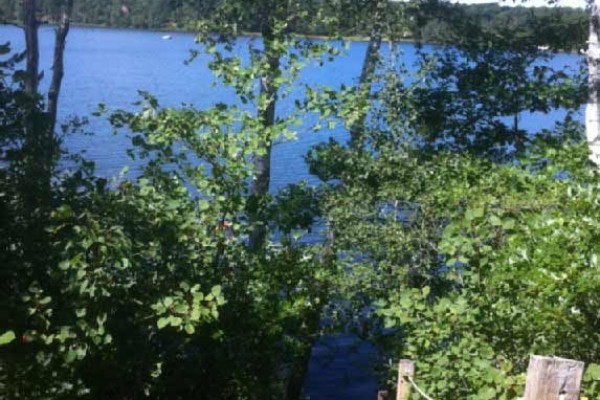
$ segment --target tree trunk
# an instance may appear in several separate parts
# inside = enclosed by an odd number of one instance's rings
[[[57,148],[55,138],[49,130],[47,114],[40,107],[38,102],[40,74],[39,69],[39,46],[38,33],[39,23],[36,16],[37,8],[37,0],[24,0],[24,28],[26,44],[26,68],[24,82],[25,92],[29,95],[31,102],[27,105],[24,123],[24,140],[22,150],[23,164],[18,188],[23,200],[23,213],[27,216],[24,220],[24,236],[23,247],[24,263],[31,266],[32,278],[42,281],[47,273],[48,236],[46,229],[52,202],[52,178],[53,164]]]
[[[372,24],[369,43],[367,49],[359,81],[358,90],[359,99],[358,104],[362,107],[359,111],[359,116],[352,126],[350,131],[351,137],[351,147],[356,148],[360,148],[364,139],[364,135],[366,119],[368,113],[366,101],[369,97],[377,66],[379,59],[379,52],[381,47],[384,25],[386,4],[388,0],[374,0],[374,9],[372,17]]]
[[[271,171],[272,129],[275,124],[277,87],[274,83],[274,78],[279,74],[280,58],[272,48],[273,38],[272,28],[266,27],[262,33],[269,70],[261,80],[261,96],[265,96],[266,102],[263,109],[259,109],[258,114],[262,127],[262,140],[266,151],[264,155],[255,155],[253,159],[254,175],[251,191],[252,210],[250,214],[250,222],[252,229],[249,239],[249,246],[251,251],[256,252],[264,245],[267,235],[267,228],[264,213],[266,207],[265,198],[269,191]]]
[[[39,52],[38,31],[39,23],[36,16],[37,5],[35,0],[24,0],[24,24],[26,43],[26,67],[25,90],[31,95],[38,93],[39,79]]]
[[[589,42],[587,55],[588,57],[589,78],[588,85],[589,95],[586,110],[586,134],[589,148],[591,153],[590,158],[596,165],[600,166],[600,43],[599,39],[600,27],[600,0],[594,0],[591,8]]]
[[[73,6],[73,0],[67,0],[61,13],[55,35],[55,41],[52,79],[48,94],[48,111],[50,120],[49,125],[51,132],[54,132],[57,117],[58,101],[62,84],[62,80],[64,75],[64,55],[66,40],[70,27],[70,22]]]

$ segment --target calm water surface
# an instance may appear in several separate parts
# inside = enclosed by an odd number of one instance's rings
[[[192,48],[200,49],[194,42],[194,35],[185,33],[171,33],[172,40],[161,40],[163,33],[130,30],[74,28],[69,35],[65,59],[65,76],[59,106],[60,119],[65,120],[74,115],[88,116],[96,109],[99,103],[105,103],[112,109],[121,108],[135,110],[133,103],[139,99],[138,90],[145,90],[156,96],[162,106],[178,106],[184,103],[201,108],[209,107],[217,102],[236,103],[236,99],[231,88],[213,85],[215,80],[207,65],[207,56],[201,56],[189,66],[184,64]],[[111,176],[117,175],[123,166],[131,163],[124,150],[131,145],[124,135],[114,135],[106,121],[96,119],[91,122],[89,129],[95,132],[93,136],[75,136],[67,139],[67,146],[73,151],[86,150],[89,158],[95,161],[100,175]],[[305,129],[298,132],[297,140],[277,144],[273,152],[272,190],[300,179],[314,180],[309,175],[302,159],[309,147],[326,139],[331,133],[316,134]],[[343,83],[351,85],[359,74],[365,48],[365,43],[353,43],[346,55],[320,69],[316,64],[306,69],[300,79],[305,82],[336,87]],[[52,28],[47,26],[40,29],[41,66],[46,76],[42,83],[43,89],[49,82],[54,35]],[[23,33],[14,27],[0,25],[0,42],[11,41],[14,50],[24,49]],[[291,108],[291,101],[278,103],[278,113],[284,113]],[[407,45],[405,49],[411,60],[415,59],[413,46]],[[239,52],[246,55],[247,43],[241,43]],[[344,132],[336,132],[343,137]],[[243,39],[247,42],[256,39]]]
[[[147,91],[156,96],[162,106],[178,106],[184,103],[203,108],[219,102],[234,103],[236,98],[230,88],[212,86],[215,80],[207,67],[207,58],[202,56],[189,66],[184,64],[191,48],[198,48],[191,34],[172,33],[172,40],[161,40],[163,33],[131,30],[73,28],[69,35],[66,54],[65,75],[59,106],[59,118],[64,122],[72,116],[90,116],[99,103],[105,103],[112,109],[122,108],[135,111],[134,103],[139,99],[138,90]],[[327,400],[331,399],[360,400],[375,399],[376,383],[367,370],[371,348],[366,344],[356,346],[350,336],[327,338],[314,349],[305,390],[312,400]],[[117,175],[124,166],[132,163],[124,151],[131,145],[125,135],[114,135],[108,123],[102,119],[91,117],[89,129],[94,132],[94,136],[74,135],[67,137],[66,144],[72,151],[87,151],[87,157],[95,161],[99,174],[108,177]],[[343,140],[347,134],[341,131],[314,133],[301,129],[296,140],[277,144],[273,150],[271,191],[303,179],[316,184],[316,179],[310,176],[302,158],[309,148],[333,135]],[[359,75],[367,43],[351,43],[347,54],[320,68],[315,65],[306,69],[300,77],[303,82],[334,87],[355,83]],[[49,81],[54,36],[51,27],[41,27],[40,32],[41,66],[46,76],[42,83],[42,89],[46,89]],[[521,116],[521,126],[532,131],[552,127],[554,121],[565,115],[558,110],[550,115],[530,114]],[[10,41],[14,50],[22,50],[24,46],[24,34],[14,26],[0,26],[0,43]],[[556,67],[577,67],[580,56],[560,53],[550,63]],[[410,44],[402,44],[403,61],[410,69],[416,61],[415,47]],[[280,113],[284,113],[292,107],[290,101],[278,105]],[[243,55],[247,46],[241,45],[239,50]]]
[[[192,65],[185,65],[184,60],[188,58],[190,48],[200,49],[194,42],[192,33],[171,33],[173,40],[161,40],[163,33],[129,30],[76,28],[69,33],[65,64],[65,77],[59,105],[59,118],[65,121],[71,116],[89,116],[101,102],[113,109],[121,108],[135,110],[134,104],[139,98],[138,91],[143,90],[155,95],[162,106],[178,106],[184,103],[202,108],[211,106],[217,102],[235,103],[235,97],[231,89],[224,87],[213,87],[215,81],[207,65],[207,56],[200,56]],[[67,138],[67,145],[72,151],[86,150],[89,158],[96,162],[99,175],[116,176],[124,165],[131,164],[124,150],[131,146],[125,135],[114,135],[105,120],[91,117],[89,129],[94,132],[93,136],[74,135]],[[272,190],[303,179],[316,183],[315,179],[309,175],[302,157],[311,146],[324,140],[333,134],[344,140],[346,133],[342,131],[313,133],[306,129],[300,129],[296,140],[278,144],[274,148],[272,166]],[[337,87],[341,84],[351,84],[357,81],[366,49],[366,42],[353,42],[346,55],[323,67],[311,66],[302,72],[301,80],[307,83]],[[46,78],[42,81],[42,89],[49,84],[54,35],[51,27],[45,26],[40,29],[41,69],[45,71]],[[555,120],[564,114],[556,111],[550,117],[546,115],[524,115],[521,119],[521,125],[526,129],[536,130],[541,127],[550,128]],[[11,41],[14,50],[24,49],[24,35],[18,28],[10,26],[0,26],[0,42]],[[559,54],[551,63],[556,66],[576,66],[581,57],[575,55]],[[415,48],[412,44],[401,44],[403,61],[410,69],[416,61]],[[278,105],[278,112],[284,113],[291,108],[291,100]],[[246,53],[246,46],[241,44],[239,52]]]

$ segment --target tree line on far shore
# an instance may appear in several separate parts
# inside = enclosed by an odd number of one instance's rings
[[[410,4],[399,2],[390,5],[398,16],[397,27],[399,39],[418,40],[433,43],[456,43],[466,39],[467,31],[456,29],[456,25],[448,21],[448,14],[500,36],[508,32],[521,37],[532,44],[566,50],[577,50],[585,47],[588,30],[588,18],[585,10],[565,7],[510,7],[492,3],[472,5],[458,4],[440,4],[436,2],[426,2],[417,9]],[[140,0],[135,2],[118,0],[81,0],[74,3],[72,19],[74,23],[124,28],[188,30],[193,32],[196,28],[196,22],[206,17],[215,6],[212,1],[190,0]],[[299,4],[314,16],[318,12],[336,17],[339,24],[338,31],[348,36],[369,36],[369,24],[360,18],[361,12],[354,6],[343,9],[328,8],[329,3],[320,1],[308,1]],[[296,22],[295,31],[315,35],[329,35],[330,24],[308,19]],[[12,0],[0,0],[0,21],[13,22],[22,20],[20,3]],[[42,0],[39,5],[40,20],[51,24],[55,18],[54,2],[47,0]],[[258,17],[247,14],[237,22],[240,32],[259,32]],[[342,13],[344,18],[338,18]]]

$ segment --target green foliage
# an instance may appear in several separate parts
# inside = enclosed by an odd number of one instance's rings
[[[443,150],[472,152],[480,155],[484,154],[497,160],[502,160],[527,151],[533,138],[519,124],[522,115],[528,113],[547,113],[556,109],[576,110],[585,98],[585,83],[577,73],[553,69],[545,64],[549,58],[547,54],[541,54],[535,49],[526,47],[521,49],[498,47],[488,47],[470,46],[453,50],[442,50],[441,54],[427,55],[428,64],[421,83],[417,87],[409,89],[411,98],[408,108],[406,102],[400,110],[407,118],[411,118],[411,127],[423,142],[423,148],[428,151]]]
[[[552,49],[557,49],[569,51],[585,48],[588,32],[588,16],[585,10],[577,8],[559,7],[552,5],[541,7],[509,6],[494,3],[480,4],[453,4],[432,1],[428,2],[415,13],[415,20],[419,22],[413,29],[415,36],[426,42],[462,44],[475,41],[485,44],[491,42],[518,40],[530,46],[548,46]]]
[[[252,199],[253,158],[267,154],[272,140],[293,136],[291,129],[295,114],[267,126],[250,112],[220,104],[202,111],[187,107],[164,110],[150,94],[142,93],[141,110],[135,113],[119,111],[109,117],[116,129],[126,128],[133,146],[128,153],[144,165],[134,178],[119,177],[108,181],[94,176],[93,165],[82,161],[71,174],[58,171],[53,157],[42,214],[28,212],[32,207],[21,207],[21,199],[36,194],[30,186],[20,187],[13,182],[35,182],[28,166],[36,161],[28,148],[10,147],[27,133],[28,116],[42,107],[7,82],[2,86],[3,126],[6,131],[3,160],[10,168],[2,170],[2,247],[3,274],[2,319],[3,345],[0,367],[3,399],[39,399],[87,397],[96,399],[139,398],[276,399],[284,396],[286,385],[300,359],[303,363],[319,330],[320,310],[327,303],[330,272],[320,257],[320,246],[300,246],[298,231],[309,229],[318,211],[315,192],[303,186],[290,187],[273,197],[268,194]],[[294,39],[286,34],[272,39],[264,53],[254,52],[254,58],[244,65],[209,48],[215,59],[211,66],[217,77],[235,88],[242,100],[257,99],[259,110],[266,108],[273,94],[256,95],[256,77],[267,74],[276,90],[292,82],[303,62],[295,55],[278,71],[264,62],[288,54],[290,42],[298,43],[301,57],[316,57],[327,47]],[[260,215],[260,223],[287,234],[286,240],[278,244],[264,243],[261,252],[249,252],[247,242],[253,228],[250,215]],[[3,84],[16,60],[17,56],[2,64]],[[30,225],[44,238],[31,245]],[[279,13],[269,21],[279,30]],[[24,164],[12,156],[23,153]],[[13,330],[20,342],[10,338]]]
[[[597,393],[600,389],[599,385],[600,381],[600,366],[597,364],[591,364],[587,366],[587,367],[583,377],[584,391],[588,396],[592,396]]]
[[[337,46],[300,37],[303,32],[347,33],[364,24],[356,17],[373,5],[369,2],[258,2],[138,2],[127,11],[120,2],[79,2],[75,17],[91,22],[88,12],[103,23],[131,26],[194,26],[211,59],[210,66],[217,79],[234,88],[242,104],[255,105],[255,110],[220,104],[200,111],[191,107],[164,108],[149,93],[142,93],[138,112],[115,111],[110,117],[113,126],[131,137],[130,155],[142,165],[136,173],[107,180],[94,176],[93,165],[78,158],[72,173],[59,170],[59,140],[48,132],[41,99],[24,95],[15,66],[23,56],[11,56],[7,45],[0,50],[0,162],[0,392],[5,399],[91,398],[96,399],[261,399],[298,398],[289,382],[300,381],[323,317],[374,341],[384,357],[416,359],[419,385],[435,398],[511,399],[522,393],[528,353],[553,354],[587,361],[586,393],[593,397],[598,391],[598,329],[600,184],[587,159],[580,126],[568,118],[554,129],[531,135],[517,126],[521,112],[548,112],[557,108],[576,109],[584,97],[580,78],[541,65],[535,37],[543,29],[528,18],[509,27],[519,33],[510,39],[499,25],[508,12],[490,22],[489,14],[500,9],[396,4],[389,14],[401,22],[387,33],[394,38],[431,25],[430,16],[448,9],[447,27],[466,29],[452,39],[461,45],[424,57],[417,77],[402,77],[395,66],[383,72],[371,96],[359,96],[354,88],[320,89],[305,87],[306,96],[289,115],[275,115],[275,103],[297,88],[296,78],[303,67],[315,61],[321,64],[338,54]],[[308,111],[317,111],[323,118],[314,130],[355,127],[365,114],[363,142],[353,148],[332,140],[314,147],[306,157],[312,172],[325,182],[319,189],[301,183],[269,194],[269,172],[261,176],[262,191],[255,190],[258,161],[268,162],[273,142],[291,138]],[[259,31],[263,37],[262,45],[253,47],[246,61],[232,52],[238,34],[243,30]],[[318,221],[327,228],[323,243],[307,243],[302,237]],[[267,233],[256,249],[248,244],[258,228]],[[487,25],[462,20],[466,12],[488,21]],[[554,39],[563,47],[580,39]],[[396,374],[386,370],[383,380]]]
[[[429,210],[436,220],[444,220],[434,244],[441,261],[427,271],[420,270],[407,272],[420,275],[418,283],[411,275],[399,279],[411,279],[417,287],[394,290],[378,305],[387,327],[397,327],[403,354],[418,360],[421,380],[436,397],[453,397],[482,398],[478,391],[483,388],[495,390],[489,398],[513,398],[522,388],[528,353],[561,355],[590,362],[596,358],[598,350],[591,344],[597,328],[592,310],[596,307],[597,275],[595,257],[597,252],[594,204],[597,200],[596,183],[585,178],[574,182],[556,180],[556,174],[563,166],[555,165],[539,170],[533,176],[529,170],[513,167],[495,167],[463,159],[453,160],[434,158],[434,164],[425,165],[435,174],[437,187],[428,201],[419,200],[420,208]],[[585,147],[563,150],[585,164]]]
[[[426,59],[419,81],[403,86],[395,73],[385,75],[386,82],[375,95],[365,141],[370,151],[352,149],[335,142],[319,145],[307,157],[312,170],[329,183],[323,197],[324,215],[334,229],[332,247],[347,278],[340,282],[355,310],[352,324],[378,344],[386,358],[413,358],[417,363],[419,385],[434,398],[513,399],[522,393],[527,359],[530,353],[565,356],[592,363],[597,359],[600,349],[593,345],[598,327],[595,309],[598,305],[597,225],[598,177],[589,163],[581,127],[568,118],[553,130],[526,135],[503,125],[498,118],[514,112],[514,101],[519,98],[518,110],[546,112],[556,106],[576,109],[582,100],[581,82],[543,68],[529,72],[536,57],[535,51],[481,48],[477,45],[458,50],[468,57],[468,63],[451,48],[433,61]],[[348,98],[342,94],[326,100],[344,121]],[[587,377],[589,394],[594,394],[593,365]],[[387,377],[396,379],[392,370]]]
[[[598,253],[597,176],[588,171],[586,146],[578,144],[535,152],[525,166],[499,166],[472,157],[442,154],[426,159],[393,153],[383,153],[369,162],[361,171],[378,171],[377,186],[367,177],[345,179],[345,188],[333,190],[327,199],[328,217],[336,223],[335,248],[343,256],[339,261],[350,274],[348,293],[352,293],[359,309],[370,304],[377,306],[363,323],[368,324],[386,357],[417,360],[418,383],[434,398],[515,398],[523,389],[526,364],[529,353],[559,355],[594,363],[600,350],[594,344],[597,330]],[[558,178],[559,174],[567,174],[568,178]]]

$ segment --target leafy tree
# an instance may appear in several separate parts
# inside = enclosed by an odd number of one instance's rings
[[[313,340],[319,330],[320,310],[326,302],[328,274],[317,248],[298,247],[292,233],[311,224],[314,207],[309,207],[299,220],[291,212],[304,210],[297,198],[310,199],[311,192],[295,187],[273,199],[261,193],[261,220],[248,213],[251,196],[252,160],[263,156],[273,137],[287,133],[285,121],[271,127],[246,112],[221,105],[205,111],[160,109],[155,99],[145,95],[146,107],[138,114],[119,112],[112,117],[116,127],[127,126],[134,134],[132,155],[146,160],[146,167],[139,179],[108,182],[93,176],[93,166],[84,161],[73,175],[62,175],[56,168],[57,159],[52,157],[43,214],[38,218],[19,208],[21,196],[33,196],[31,188],[14,186],[10,171],[3,182],[3,197],[8,199],[6,239],[7,294],[2,300],[6,314],[1,329],[20,337],[2,349],[3,398],[24,398],[90,397],[95,398],[268,398],[298,398]],[[247,240],[258,223],[283,229],[282,248],[261,244],[261,252],[248,252]],[[235,85],[241,96],[256,97],[246,86],[254,78],[225,70],[225,78]],[[33,112],[17,113],[24,128],[13,130],[17,139],[37,132],[31,124]],[[28,95],[37,102],[30,108],[47,120],[40,98]],[[287,48],[273,38],[273,54],[287,54]],[[32,241],[26,226],[32,226],[44,236]],[[277,71],[271,71],[271,85],[282,85]],[[213,65],[217,73],[228,65],[218,60]],[[261,104],[275,101],[265,94],[258,96]],[[305,56],[320,48],[306,46]],[[32,154],[26,146],[22,152],[33,161]],[[251,65],[257,72],[265,66]]]
[[[255,254],[260,254],[268,250],[269,230],[269,217],[272,201],[269,190],[271,174],[271,150],[274,142],[295,135],[293,127],[301,119],[303,111],[299,109],[297,114],[281,115],[276,112],[278,101],[288,96],[293,89],[293,84],[302,68],[315,60],[321,63],[337,54],[338,49],[323,42],[315,42],[300,35],[299,26],[314,12],[318,21],[327,1],[318,7],[312,3],[294,2],[284,2],[266,0],[253,3],[250,8],[246,2],[233,1],[215,4],[210,12],[211,18],[200,21],[198,39],[214,57],[210,67],[222,81],[235,89],[242,103],[254,103],[258,124],[253,139],[258,149],[251,155],[252,169],[252,179],[245,210],[250,228],[247,247]],[[318,290],[319,301],[300,315],[303,335],[298,337],[302,350],[283,379],[286,383],[286,398],[293,399],[300,398],[313,343],[320,329],[321,308],[327,303],[327,290]],[[250,42],[250,60],[246,61],[228,51],[234,48],[240,27],[247,27],[251,30],[259,32],[261,41],[257,44]],[[303,219],[312,222],[311,208],[303,205]],[[298,193],[297,187],[282,195],[293,203],[298,201],[288,195]],[[335,19],[330,21],[330,32],[334,31]],[[215,32],[219,34],[217,41],[214,36]],[[287,334],[298,335],[292,331]],[[224,46],[224,52],[219,46]]]
[[[500,159],[514,152],[525,152],[532,137],[518,125],[522,113],[546,113],[559,108],[576,109],[584,97],[583,85],[575,71],[567,72],[544,65],[547,56],[540,54],[534,49],[508,49],[495,47],[475,48],[444,51],[438,58],[427,56],[435,66],[424,77],[422,86],[413,91],[414,108],[409,111],[416,120],[415,127],[425,147],[450,149],[456,151],[473,151],[478,154],[487,153],[496,159]]]
[[[302,210],[302,205],[292,205],[304,191],[296,188],[277,197],[270,208],[271,222],[287,233],[281,247],[269,247],[259,255],[249,252],[246,242],[251,228],[245,211],[250,191],[251,157],[262,149],[258,133],[263,126],[250,113],[222,106],[203,111],[160,109],[155,100],[147,96],[145,108],[139,113],[120,112],[111,117],[115,126],[128,126],[132,131],[133,155],[143,158],[146,166],[138,178],[108,182],[93,176],[93,166],[85,162],[72,174],[55,173],[49,199],[52,212],[47,218],[34,218],[21,206],[24,189],[19,186],[19,164],[8,156],[24,150],[10,147],[21,141],[6,141],[8,169],[2,169],[2,232],[3,289],[2,304],[2,340],[8,342],[12,331],[17,338],[1,348],[2,397],[7,399],[86,398],[208,398],[280,398],[285,396],[287,382],[299,358],[305,357],[307,338],[318,330],[319,310],[327,292],[328,270],[319,260],[320,249],[298,247],[292,233],[312,222],[311,214],[296,220],[292,212]],[[18,102],[22,87],[2,86],[6,115],[3,125],[18,139],[23,136],[27,117]],[[43,240],[31,244],[27,226],[32,221],[41,224],[40,231],[45,233]],[[315,315],[313,325],[307,325],[307,315]]]
[[[578,108],[583,100],[582,80],[539,65],[538,51],[521,38],[506,40],[506,35],[486,46],[478,40],[424,58],[423,69],[406,85],[394,70],[379,78],[385,80],[373,97],[363,140],[367,152],[332,141],[314,148],[307,157],[311,170],[327,183],[323,199],[324,215],[334,229],[330,245],[340,268],[349,274],[343,282],[353,313],[346,302],[338,307],[341,315],[349,314],[357,333],[378,343],[384,358],[410,357],[417,361],[420,385],[434,398],[515,398],[523,389],[526,358],[530,352],[559,355],[594,362],[599,349],[584,344],[594,340],[597,329],[592,310],[597,302],[595,279],[596,228],[594,224],[578,229],[582,221],[594,221],[597,178],[587,161],[582,128],[568,118],[554,130],[530,134],[500,117],[526,111],[546,112],[555,107]],[[349,126],[347,99],[339,94],[327,105]]]
[[[597,177],[587,162],[587,148],[582,141],[582,128],[569,121],[552,132],[543,132],[528,147],[526,154],[509,164],[499,165],[475,155],[424,151],[407,143],[401,148],[384,133],[371,132],[377,153],[358,155],[345,148],[331,146],[320,161],[335,167],[341,161],[344,168],[336,168],[338,181],[327,190],[323,206],[330,221],[335,221],[335,240],[331,245],[339,256],[337,261],[348,274],[347,293],[354,302],[357,333],[376,340],[385,358],[412,358],[417,362],[419,383],[431,396],[439,398],[513,398],[522,392],[528,353],[554,354],[595,363],[599,349],[591,345],[597,335],[596,306],[596,222]]]

